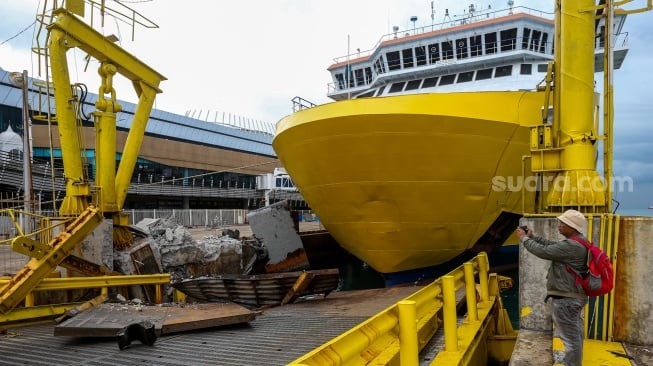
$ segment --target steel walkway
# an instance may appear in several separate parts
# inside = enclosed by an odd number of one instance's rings
[[[97,366],[140,365],[283,365],[288,363],[337,336],[396,302],[418,290],[422,287],[402,287],[398,288],[337,292],[325,297],[265,310],[251,323],[181,333],[160,337],[152,347],[133,342],[131,347],[120,352],[116,340],[109,338],[74,338],[53,336],[53,324],[10,329],[6,335],[0,336],[0,365],[93,365]]]

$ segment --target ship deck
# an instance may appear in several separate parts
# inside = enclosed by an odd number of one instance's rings
[[[309,300],[264,310],[252,321],[248,323],[201,329],[164,335],[158,338],[153,346],[144,345],[137,341],[132,342],[131,346],[121,351],[113,337],[72,337],[54,336],[54,323],[11,329],[0,340],[1,365],[50,365],[54,364],[77,365],[224,365],[284,365],[296,359],[421,288],[417,287],[398,287],[391,288],[335,292],[326,297],[319,296]]]
[[[177,365],[285,365],[341,334],[398,301],[408,296],[423,287],[401,287],[335,292],[325,298],[320,296],[296,303],[267,309],[260,312],[253,321],[248,323],[207,328],[163,335],[151,347],[134,340],[130,347],[123,350],[119,349],[116,339],[112,337],[84,337],[54,336],[55,323],[10,329],[0,337],[1,365],[50,365],[54,364],[77,365]],[[653,353],[643,346],[586,340],[584,348],[584,365],[608,364],[615,365],[641,366],[653,364]],[[552,337],[550,332],[538,332],[525,330],[521,332],[510,365],[536,365],[551,364]],[[429,365],[444,343],[442,331],[438,331],[420,354],[420,365]]]

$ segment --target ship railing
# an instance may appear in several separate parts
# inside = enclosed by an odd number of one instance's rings
[[[498,334],[516,338],[516,334],[509,322],[505,324],[507,318],[505,309],[500,309],[502,316],[496,316],[497,304],[501,304],[499,292],[499,277],[495,274],[488,274],[489,264],[486,253],[480,253],[478,256],[406,298],[396,303],[341,335],[294,361],[290,365],[326,364],[333,365],[366,364],[388,364],[399,359],[401,365],[419,365],[419,354],[439,329],[443,327],[444,339],[444,347],[430,364],[458,364],[450,361],[463,359],[464,356],[473,352],[476,337],[480,337],[490,321],[502,318],[505,322],[495,328]],[[465,301],[467,308],[467,316],[465,321],[459,322],[457,311],[458,300]]]
[[[296,112],[305,109],[311,108],[316,106],[316,104],[298,96],[296,96],[291,100],[293,104],[293,112]]]

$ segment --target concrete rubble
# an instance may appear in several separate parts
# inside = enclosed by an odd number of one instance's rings
[[[136,240],[132,248],[139,248],[148,243],[161,273],[171,273],[172,281],[196,275],[223,274],[249,274],[261,266],[257,263],[267,263],[267,250],[256,238],[239,240],[233,237],[238,235],[232,231],[225,231],[222,236],[210,235],[198,240],[194,239],[188,229],[178,224],[173,216],[168,218],[145,219],[134,225],[148,236]],[[126,274],[137,273],[130,249],[120,252],[114,253],[114,259],[116,263],[116,269]]]

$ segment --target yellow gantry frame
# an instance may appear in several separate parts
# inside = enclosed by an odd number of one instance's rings
[[[123,205],[156,94],[160,92],[159,85],[166,78],[124,50],[64,9],[56,9],[53,13],[56,17],[55,21],[47,27],[50,33],[49,51],[53,82],[55,86],[55,102],[65,174],[67,178],[66,197],[61,208],[62,215],[76,215],[83,211],[89,204],[90,185],[83,178],[82,152],[78,142],[80,138],[76,124],[76,118],[66,57],[66,52],[73,47],[79,48],[101,63],[99,72],[103,80],[96,106],[97,110],[94,114],[96,125],[96,157],[101,211],[105,213],[119,213]],[[116,147],[116,115],[121,109],[115,98],[115,91],[112,85],[112,78],[116,72],[131,80],[139,100],[117,172],[115,171]],[[107,94],[111,97],[105,100]]]
[[[49,52],[60,142],[66,179],[66,197],[60,209],[61,215],[75,217],[56,238],[39,248],[39,255],[33,258],[0,289],[0,313],[8,313],[30,294],[52,270],[62,263],[77,245],[102,222],[106,214],[113,214],[114,225],[126,226],[129,222],[121,212],[156,94],[160,92],[159,85],[166,78],[87,25],[66,9],[53,9],[54,21],[47,26],[50,35]],[[79,143],[83,139],[77,126],[76,101],[72,94],[66,52],[76,46],[101,63],[99,71],[102,81],[94,115],[96,127],[96,158],[98,177],[96,184],[100,188],[99,207],[90,203],[90,186],[83,176],[82,149]],[[139,100],[123,152],[119,169],[115,172],[116,146],[116,114],[122,109],[117,102],[112,80],[116,72],[131,80]],[[83,2],[74,1],[67,5],[79,13],[83,12]],[[23,237],[13,239],[12,244],[17,246],[29,244]],[[128,233],[119,239],[114,233],[114,242],[130,240],[132,236]]]

